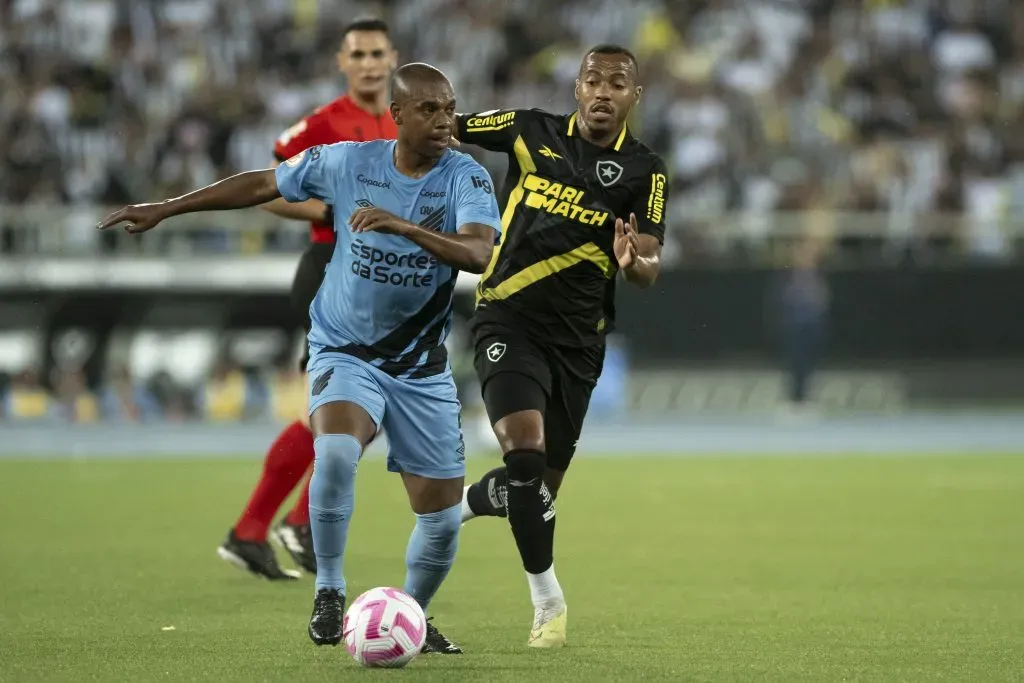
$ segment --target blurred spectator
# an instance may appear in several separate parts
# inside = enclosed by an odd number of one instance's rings
[[[114,368],[109,374],[109,378],[100,391],[100,408],[102,417],[107,420],[116,421],[141,422],[161,418],[161,408],[154,394],[143,384],[132,378],[127,367]]]
[[[0,394],[0,414],[9,419],[34,421],[46,419],[50,414],[51,407],[49,396],[43,386],[37,373],[31,370],[26,370],[14,376]]]
[[[18,0],[8,3],[0,37],[0,202],[121,203],[174,194],[265,162],[273,137],[303,113],[340,90],[332,63],[339,29],[350,17],[376,12],[391,22],[402,59],[432,61],[447,71],[457,88],[462,111],[507,106],[570,109],[578,60],[585,47],[604,40],[631,44],[641,57],[645,94],[634,124],[669,163],[674,201],[666,261],[718,251],[735,241],[707,229],[726,211],[745,215],[741,237],[761,241],[774,226],[766,214],[781,208],[809,175],[817,178],[819,207],[888,214],[868,244],[888,246],[963,245],[981,258],[1003,258],[1014,249],[1003,230],[1009,207],[1024,206],[1024,114],[1024,6],[1004,0],[822,0],[801,3],[772,0],[707,0],[702,2],[567,0],[553,7],[543,0],[395,0],[387,3],[196,0]],[[937,210],[966,216],[965,233],[949,220],[940,231],[920,215]],[[497,154],[479,153],[500,181],[505,166]],[[224,251],[231,241],[206,237],[200,248]]]
[[[85,374],[79,370],[57,372],[54,384],[54,394],[53,415],[62,421],[80,423],[89,423],[97,421],[101,417],[99,406],[95,398],[87,387]]]
[[[808,413],[810,383],[823,354],[827,330],[827,314],[829,302],[829,290],[821,269],[821,246],[817,240],[808,239],[797,244],[793,252],[792,267],[785,271],[780,291],[780,317],[783,353],[789,384],[788,396],[791,413],[804,414]]]

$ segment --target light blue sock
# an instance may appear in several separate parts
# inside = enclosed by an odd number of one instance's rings
[[[427,607],[451,568],[457,550],[459,530],[462,522],[461,503],[441,511],[427,514],[416,514],[417,521],[409,541],[406,554],[407,572],[404,590],[415,599],[426,612]]]
[[[343,561],[348,529],[354,505],[354,487],[356,471],[362,451],[361,443],[354,436],[343,434],[329,434],[316,437],[314,443],[315,454],[314,467],[310,482],[309,499],[310,522],[315,555],[317,563],[316,590],[323,588],[338,588],[344,595],[346,587],[343,571]]]

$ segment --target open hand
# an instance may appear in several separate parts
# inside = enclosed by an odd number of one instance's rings
[[[625,223],[620,217],[616,219],[613,251],[619,267],[622,271],[628,269],[634,265],[639,257],[639,247],[638,228],[635,213],[630,213],[629,222]]]
[[[382,209],[375,207],[358,208],[350,217],[349,221],[352,231],[358,233],[374,231],[389,234],[402,234],[403,230],[407,225],[406,221]]]
[[[126,223],[125,228],[126,232],[134,234],[145,232],[155,227],[167,216],[162,204],[158,203],[143,204],[126,206],[104,218],[96,227],[101,230],[109,228],[122,223]]]

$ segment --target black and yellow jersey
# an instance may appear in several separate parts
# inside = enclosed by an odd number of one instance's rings
[[[625,129],[607,149],[592,144],[579,135],[575,114],[561,115],[535,110],[502,110],[458,116],[458,137],[462,142],[509,155],[509,170],[499,196],[503,229],[500,243],[480,281],[476,295],[478,319],[512,320],[548,343],[579,348],[601,342],[614,323],[614,281],[618,270],[613,248],[616,217],[628,222],[631,211],[637,215],[639,230],[663,241],[668,191],[664,161]]]

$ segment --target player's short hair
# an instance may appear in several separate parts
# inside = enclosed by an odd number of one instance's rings
[[[407,98],[416,87],[423,85],[446,84],[450,86],[450,81],[442,71],[431,65],[420,62],[403,65],[394,71],[391,77],[391,89],[395,100],[400,102]]]
[[[629,49],[621,45],[608,43],[604,43],[593,47],[584,55],[583,62],[589,57],[594,54],[611,55],[621,55],[627,57],[633,66],[637,79],[640,73],[638,61],[634,53]]]
[[[344,41],[348,34],[355,31],[376,32],[380,32],[390,39],[390,32],[388,24],[384,20],[373,17],[365,17],[355,19],[344,27],[341,36],[341,40]]]

